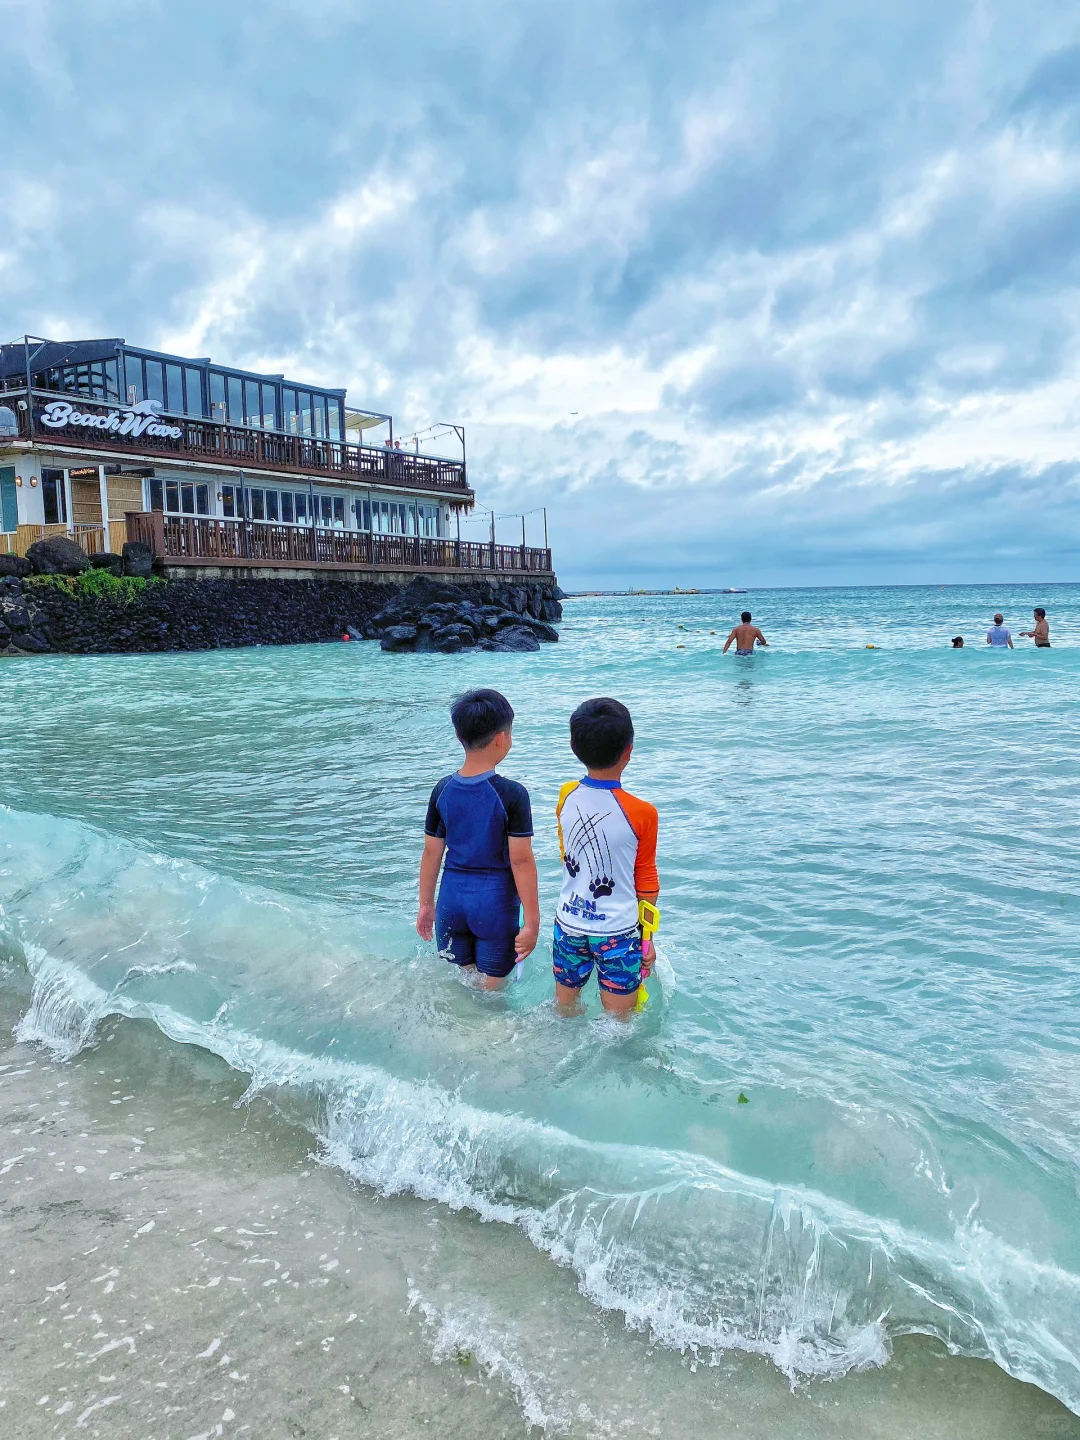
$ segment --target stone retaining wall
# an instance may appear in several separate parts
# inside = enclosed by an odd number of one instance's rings
[[[388,606],[386,584],[318,579],[177,580],[132,586],[130,599],[72,594],[57,584],[6,576],[0,579],[0,654],[64,652],[77,654],[191,650],[339,640],[347,629],[357,636],[374,637],[380,630],[371,623]],[[467,615],[478,608],[522,616],[523,626],[560,617],[559,590],[550,582],[479,581],[438,585],[418,580],[417,603],[460,604]]]

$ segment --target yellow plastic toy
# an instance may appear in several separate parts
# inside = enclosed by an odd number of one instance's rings
[[[641,928],[643,945],[652,938],[659,929],[661,916],[659,908],[654,904],[646,900],[639,900],[638,911],[639,923]],[[643,982],[638,989],[635,1005],[635,1011],[642,1011],[650,998]]]

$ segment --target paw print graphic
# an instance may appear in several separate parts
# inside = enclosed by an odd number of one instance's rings
[[[589,883],[589,889],[595,899],[599,899],[603,897],[608,896],[612,893],[614,886],[614,881],[606,875],[602,875]]]
[[[576,877],[579,873],[580,869],[580,865],[571,855],[566,855],[564,863],[571,877]]]

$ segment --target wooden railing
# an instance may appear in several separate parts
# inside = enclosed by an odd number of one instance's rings
[[[313,568],[348,567],[402,570],[454,570],[467,572],[551,574],[551,549],[400,535],[368,533],[261,522],[166,516],[161,511],[127,513],[127,538],[149,545],[156,559],[171,564]]]
[[[101,525],[75,525],[69,528],[66,524],[44,525],[20,524],[15,532],[0,534],[0,552],[24,557],[32,544],[44,539],[61,537],[74,540],[88,556],[103,553],[106,548],[103,529]],[[122,545],[124,536],[116,534],[111,525],[111,539],[118,539]]]
[[[33,390],[30,410],[18,410],[18,401],[27,395],[23,392],[0,392],[0,401],[16,414],[20,434],[29,439],[49,439],[59,445],[77,445],[80,449],[169,454],[181,459],[202,460],[237,468],[323,476],[375,486],[441,492],[472,500],[465,462],[343,441],[284,434],[174,415],[162,416],[163,422],[182,431],[179,438],[143,435],[136,439],[84,427],[49,429],[36,418],[45,405],[62,398],[93,412],[104,412],[117,407],[54,392]]]

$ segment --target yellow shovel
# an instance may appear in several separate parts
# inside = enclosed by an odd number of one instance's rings
[[[646,900],[639,900],[638,910],[639,922],[641,928],[643,950],[646,943],[653,937],[660,927],[660,909],[654,904]],[[642,1011],[650,998],[643,982],[638,988],[635,1006],[635,1011]]]

